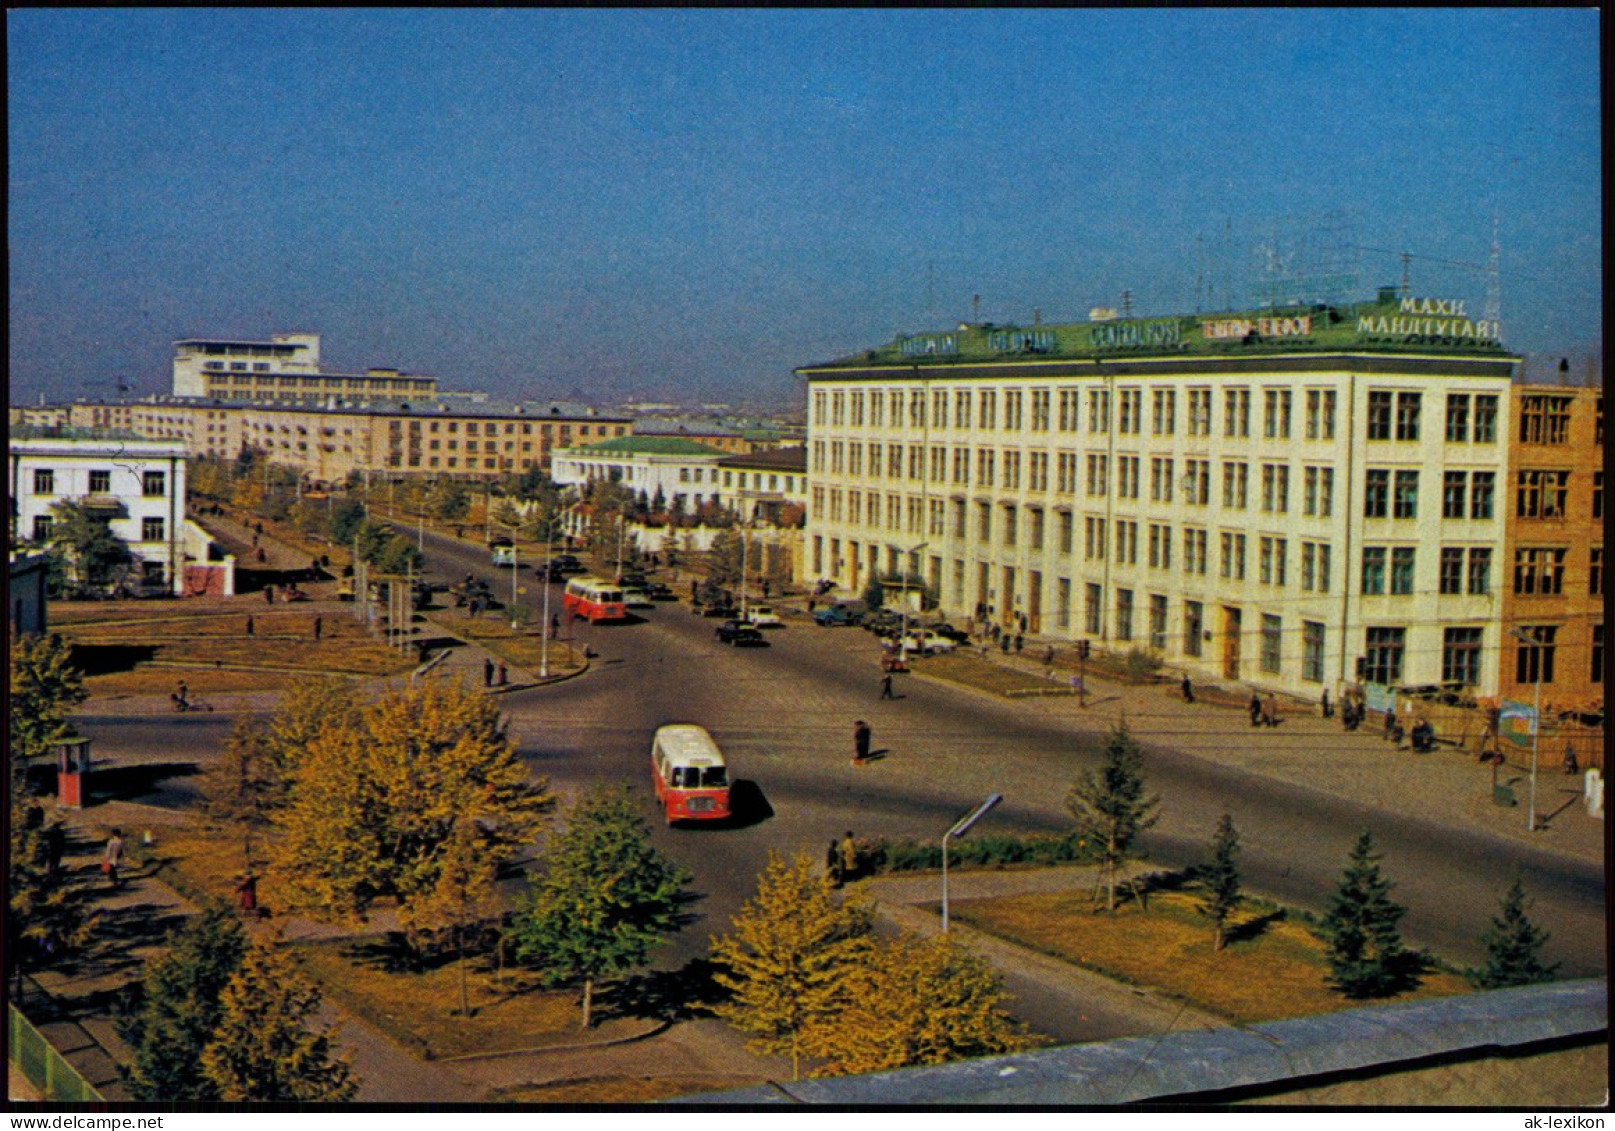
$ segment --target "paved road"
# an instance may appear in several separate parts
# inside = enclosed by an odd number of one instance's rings
[[[647,818],[656,816],[647,781],[647,746],[655,726],[679,720],[706,724],[729,754],[736,778],[753,783],[768,815],[732,829],[657,830],[656,840],[696,872],[697,918],[661,957],[665,966],[699,955],[751,890],[769,849],[822,851],[827,840],[849,828],[863,835],[932,837],[991,791],[1004,793],[1005,803],[990,819],[997,828],[1053,831],[1069,827],[1062,796],[1080,771],[1096,762],[1103,731],[1069,699],[1007,701],[921,678],[900,680],[901,699],[878,703],[878,648],[868,633],[813,628],[800,618],[771,634],[769,649],[735,650],[714,642],[711,624],[682,605],[662,605],[632,625],[576,628],[600,656],[588,676],[561,686],[506,698],[523,755],[556,786],[568,790],[599,779],[627,781],[645,800]],[[1164,799],[1161,822],[1144,839],[1152,859],[1171,866],[1199,859],[1220,814],[1231,812],[1242,834],[1249,887],[1319,911],[1361,829],[1372,828],[1400,900],[1410,906],[1405,935],[1451,959],[1476,962],[1484,952],[1479,941],[1511,872],[1519,870],[1536,902],[1535,916],[1554,933],[1548,950],[1570,976],[1604,973],[1603,868],[1483,832],[1367,806],[1202,757],[1154,747],[1147,762],[1150,784]],[[428,537],[429,558],[450,577],[471,571],[509,581],[476,551]],[[867,718],[885,758],[864,768],[849,765],[852,721]],[[1207,709],[1207,725],[1237,728],[1239,715]]]

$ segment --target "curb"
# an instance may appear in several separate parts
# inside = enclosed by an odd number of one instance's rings
[[[626,1045],[650,1039],[670,1029],[674,1022],[664,1019],[651,1022],[646,1031],[600,1041],[536,1047],[485,1053],[462,1054],[458,1056],[432,1058],[434,1063],[446,1064],[478,1062],[523,1056],[530,1056],[554,1053],[582,1051]]]

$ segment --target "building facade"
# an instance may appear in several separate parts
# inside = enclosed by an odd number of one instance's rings
[[[635,434],[556,452],[550,476],[558,486],[582,487],[594,479],[623,484],[654,506],[659,497],[669,507],[676,501],[689,514],[702,505],[719,501],[719,465],[725,453],[701,443],[671,436]]]
[[[1315,697],[1344,683],[1427,686],[1453,676],[1483,694],[1497,689],[1504,474],[1511,423],[1510,378],[1516,359],[1500,349],[1495,326],[1463,318],[1461,301],[1404,298],[1382,291],[1378,301],[1354,306],[1026,327],[964,325],[952,331],[906,337],[853,358],[799,369],[810,385],[808,572],[857,593],[874,577],[921,576],[950,617],[984,616],[1062,640],[1088,639],[1112,649],[1141,648],[1196,676]],[[1462,550],[1463,569],[1456,590],[1448,583],[1443,547]],[[1463,477],[1463,503],[1443,495]]]
[[[1509,434],[1509,482],[1501,504],[1506,511],[1504,562],[1510,572],[1500,579],[1505,652],[1500,672],[1500,694],[1531,703],[1540,677],[1544,704],[1579,709],[1602,703],[1604,674],[1604,533],[1603,390],[1557,386],[1516,386],[1512,391],[1514,425]],[[1517,631],[1535,643],[1519,641]]]
[[[320,365],[320,336],[312,333],[274,334],[269,341],[214,339],[188,339],[174,342],[172,395],[237,402],[309,404],[336,398],[382,399],[430,398],[436,391],[436,378],[408,374],[392,368],[371,368],[364,374],[325,373]]]
[[[180,594],[184,592],[186,451],[181,445],[119,435],[75,432],[39,437],[25,432],[10,437],[8,483],[12,504],[12,542],[44,547],[55,541],[56,504],[70,500],[105,518],[112,533],[126,544],[134,559],[133,584]]]
[[[805,514],[808,500],[807,471],[807,450],[803,447],[790,447],[724,457],[719,463],[719,503],[736,513],[742,521],[780,525],[789,522],[793,511],[798,516]]]

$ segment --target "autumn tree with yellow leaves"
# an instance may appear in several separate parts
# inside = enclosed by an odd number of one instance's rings
[[[492,701],[461,686],[428,679],[415,687],[387,694],[340,723],[318,729],[296,768],[287,807],[278,815],[271,878],[290,906],[339,923],[361,921],[378,899],[393,899],[413,945],[419,948],[445,923],[444,907],[474,902],[483,882],[467,875],[467,868],[479,871],[488,881],[533,838],[553,801],[543,782],[531,782]]]

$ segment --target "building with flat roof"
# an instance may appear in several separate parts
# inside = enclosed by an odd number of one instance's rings
[[[409,374],[393,368],[370,368],[363,374],[342,374],[322,370],[320,360],[320,335],[308,333],[275,334],[267,341],[204,338],[175,341],[172,391],[174,396],[240,402],[304,404],[334,398],[396,398],[431,397],[436,391],[436,378]]]
[[[857,593],[872,579],[919,575],[951,617],[977,617],[1062,640],[1149,651],[1186,674],[1312,697],[1358,682],[1386,687],[1437,684],[1454,671],[1450,650],[1463,644],[1463,679],[1483,694],[1496,692],[1500,651],[1498,593],[1505,518],[1499,498],[1513,420],[1510,381],[1517,358],[1499,345],[1497,325],[1468,317],[1462,299],[1404,297],[1387,288],[1372,302],[1032,326],[973,324],[908,336],[844,359],[799,368],[809,385],[808,572]],[[1443,580],[1444,546],[1464,550],[1464,573],[1456,591]],[[1462,510],[1444,508],[1441,491],[1461,476],[1466,488]]]
[[[702,443],[670,435],[644,435],[638,433],[555,452],[550,475],[557,485],[582,487],[594,479],[623,484],[654,506],[658,498],[671,507],[677,499],[686,513],[692,513],[701,505],[719,501],[719,465],[726,453]]]

